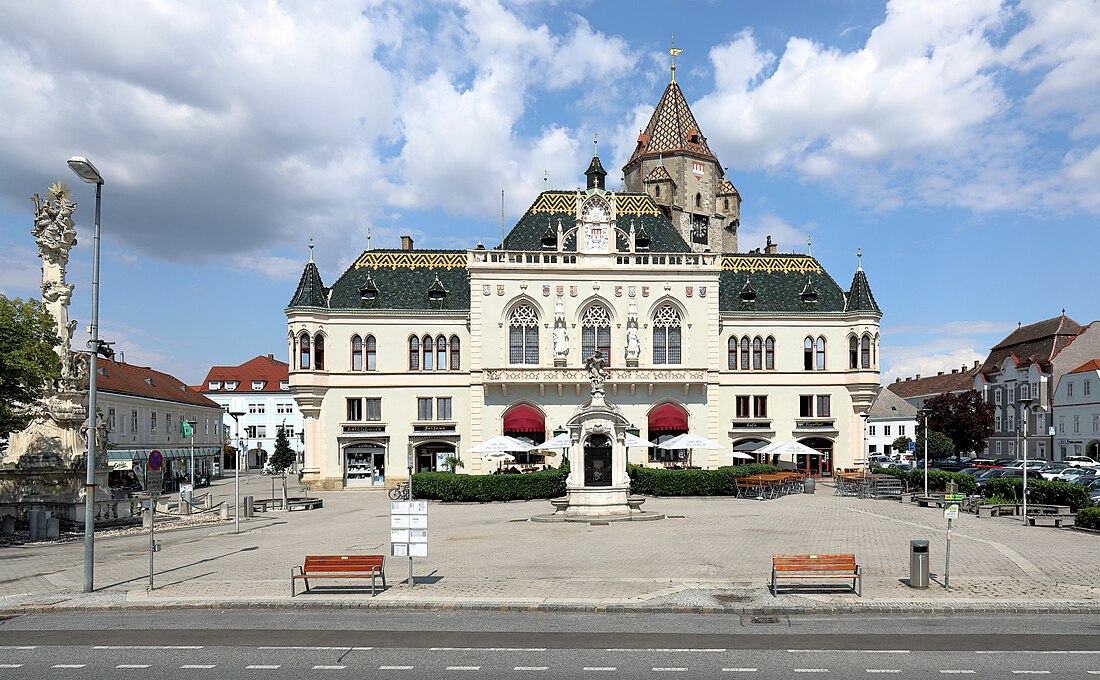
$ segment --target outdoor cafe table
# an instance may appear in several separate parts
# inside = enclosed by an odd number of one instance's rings
[[[800,473],[775,473],[754,475],[737,479],[736,483],[739,495],[745,492],[751,495],[753,491],[757,497],[762,496],[769,498],[774,498],[778,496],[793,492],[796,484],[801,482],[806,476]]]

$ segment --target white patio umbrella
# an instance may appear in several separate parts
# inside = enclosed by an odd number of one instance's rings
[[[515,462],[515,457],[509,453],[501,451],[493,451],[482,456],[482,461],[495,462]]]
[[[736,459],[741,459],[754,460],[755,457],[740,451],[734,451],[728,454],[728,455]]]
[[[468,453],[516,452],[525,452],[535,448],[530,445],[508,436],[504,435],[500,435],[475,446],[467,450]]]
[[[569,449],[572,445],[571,437],[568,432],[565,432],[556,436],[541,444],[537,444],[535,448],[542,449]]]
[[[782,459],[794,460],[794,457],[798,455],[805,455],[820,456],[824,454],[796,441],[791,441],[776,445],[767,453],[777,455]]]
[[[630,433],[626,433],[624,439],[624,446],[629,447],[653,447],[657,445],[636,435]]]
[[[658,445],[658,448],[669,449],[689,449],[689,465],[690,463],[690,452],[695,449],[718,450],[723,449],[726,447],[698,435],[688,433],[677,437]]]

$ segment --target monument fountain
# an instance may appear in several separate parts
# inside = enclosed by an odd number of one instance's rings
[[[70,252],[77,242],[72,215],[77,207],[64,183],[58,182],[49,188],[47,198],[34,195],[35,211],[32,235],[36,238],[39,256],[42,260],[41,291],[43,301],[53,318],[59,342],[55,349],[61,361],[60,377],[47,386],[40,401],[24,406],[30,422],[23,430],[10,433],[7,448],[0,462],[0,514],[26,520],[32,511],[44,511],[59,519],[84,524],[84,514],[88,416],[87,405],[88,389],[87,356],[71,351],[71,341],[77,322],[67,317],[74,285],[66,283],[66,269]],[[95,433],[97,445],[95,500],[107,501],[107,423],[102,414],[97,414]]]

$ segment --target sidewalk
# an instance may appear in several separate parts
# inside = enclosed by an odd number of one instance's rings
[[[289,570],[307,554],[388,553],[388,497],[380,491],[318,493],[326,507],[315,511],[273,512],[241,523],[241,534],[233,534],[233,522],[157,534],[163,549],[156,554],[156,590],[148,592],[147,534],[99,539],[96,544],[96,593],[82,594],[83,543],[31,544],[0,549],[0,611],[27,611],[69,609],[206,607],[389,607],[609,611],[690,611],[743,613],[973,611],[1100,612],[1100,534],[1022,526],[1017,519],[964,516],[955,522],[949,591],[937,583],[924,591],[907,588],[909,539],[930,539],[934,580],[942,581],[946,527],[940,511],[891,501],[833,497],[831,487],[821,486],[816,495],[795,495],[768,501],[715,498],[649,499],[645,507],[671,516],[663,521],[599,526],[523,522],[550,509],[546,501],[493,504],[430,504],[428,556],[414,560],[415,586],[407,585],[408,560],[387,557],[388,590],[372,598],[363,582],[317,581],[310,592],[290,599]],[[854,552],[864,571],[864,597],[835,592],[770,595],[767,589],[771,554]],[[270,494],[269,478],[253,478],[241,492],[263,498]],[[232,479],[214,485],[214,495],[233,498]]]

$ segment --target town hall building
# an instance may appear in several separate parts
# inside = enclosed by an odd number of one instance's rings
[[[735,463],[731,451],[752,452],[770,442],[797,440],[821,453],[793,461],[815,475],[852,466],[862,459],[862,421],[879,388],[879,309],[861,266],[844,290],[810,254],[781,253],[773,242],[748,253],[739,251],[741,197],[707,143],[675,79],[667,87],[625,168],[623,191],[608,191],[605,171],[597,154],[587,168],[585,189],[542,191],[497,248],[461,250],[419,249],[405,236],[400,250],[367,250],[330,286],[326,286],[311,256],[287,309],[290,389],[303,415],[305,438],[304,482],[328,489],[384,486],[415,472],[443,469],[450,457],[461,461],[460,473],[483,474],[498,469],[469,449],[501,433],[538,445],[559,433],[575,409],[590,398],[586,360],[599,350],[606,363],[606,400],[619,407],[637,435],[653,444],[690,431],[723,445],[723,450],[629,449],[629,462],[653,466],[714,468]],[[560,450],[516,454],[516,467],[528,469],[560,465]]]

